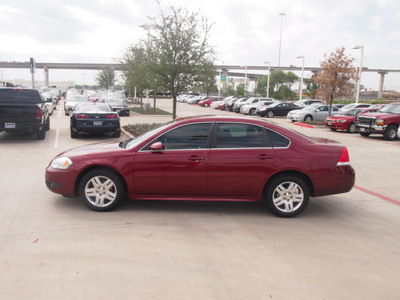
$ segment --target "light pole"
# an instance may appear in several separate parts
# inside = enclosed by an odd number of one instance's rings
[[[361,76],[362,70],[363,57],[364,47],[363,45],[357,45],[351,48],[356,49],[361,49],[361,54],[360,65],[359,69],[357,85],[356,98],[356,103],[360,102],[359,101],[360,89]]]
[[[302,93],[303,83],[304,67],[304,58],[305,60],[304,56],[296,56],[297,59],[302,58],[302,67],[301,78],[299,90],[299,100],[302,100]]]
[[[279,14],[281,17],[280,35],[279,50],[278,65],[279,68],[280,66],[280,62],[281,52],[281,48],[282,32],[283,16],[285,16],[285,13],[279,13]]]
[[[268,64],[268,72],[267,87],[267,98],[269,98],[269,94],[270,80],[270,61],[266,61],[265,63],[264,61],[264,64]]]
[[[85,88],[85,86],[84,79],[85,73],[81,73],[82,77],[82,90],[86,89]]]
[[[247,96],[247,65],[245,66],[241,66],[245,68],[245,80],[244,84],[245,82],[244,95]]]

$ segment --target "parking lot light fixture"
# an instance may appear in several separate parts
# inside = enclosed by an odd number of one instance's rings
[[[362,68],[363,58],[364,46],[362,45],[355,45],[357,46],[353,46],[352,49],[361,49],[360,67],[359,68],[357,84],[356,99],[356,103],[359,103],[360,87],[361,78]]]
[[[268,72],[267,87],[267,98],[269,98],[269,94],[270,78],[270,61],[266,61],[265,63],[264,61],[264,64],[268,64]]]
[[[301,78],[299,90],[299,100],[302,100],[302,94],[303,84],[304,68],[304,56],[298,56],[295,58],[302,58],[302,65]]]

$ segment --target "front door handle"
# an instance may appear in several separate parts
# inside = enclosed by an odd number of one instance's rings
[[[261,154],[257,156],[257,159],[263,160],[272,159],[274,158],[274,156],[266,154]]]
[[[204,158],[204,157],[199,156],[195,155],[192,156],[187,159],[191,161],[195,161],[197,162],[205,159]]]

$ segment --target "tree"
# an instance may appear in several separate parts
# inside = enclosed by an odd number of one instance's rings
[[[107,91],[110,87],[111,89],[114,85],[114,70],[110,67],[99,72],[96,77],[96,81],[99,86],[105,88]]]
[[[317,97],[329,102],[331,108],[334,99],[338,98],[351,96],[353,89],[356,76],[355,68],[353,66],[354,58],[344,55],[345,48],[343,47],[331,53],[329,57],[325,54],[324,56],[325,60],[321,64],[321,70],[316,77],[315,81],[319,87],[317,93]]]
[[[145,90],[150,88],[150,79],[151,75],[150,72],[149,59],[146,47],[143,43],[139,43],[136,45],[132,46],[126,51],[122,60],[123,68],[123,72],[125,79],[127,89],[131,91],[136,87],[138,94],[142,95]]]
[[[286,73],[281,70],[275,70],[270,73],[270,88],[269,95],[277,99],[284,100],[282,99],[288,100],[296,98],[296,93],[291,90],[291,86],[298,80],[298,76],[291,72]],[[262,95],[266,95],[268,76],[263,76],[257,83],[256,88],[256,92]]]
[[[173,100],[173,118],[176,119],[176,103],[177,95],[193,85],[199,77],[208,62],[214,62],[214,50],[208,43],[208,38],[211,27],[206,18],[199,18],[198,13],[190,13],[186,9],[176,8],[170,5],[170,14],[166,15],[160,7],[160,16],[156,18],[151,18],[156,33],[151,40],[151,66],[153,74],[157,74],[158,78],[158,82],[165,90],[169,90],[172,94]]]
[[[306,90],[303,92],[312,99],[316,99],[316,94],[319,87],[316,82],[315,80],[315,76],[312,76],[311,81],[306,83]]]
[[[216,80],[215,81],[216,68],[213,63],[213,61],[206,59],[201,68],[203,68],[202,69],[199,74],[196,78],[196,82],[198,87],[198,90],[208,95],[213,92],[217,91]]]

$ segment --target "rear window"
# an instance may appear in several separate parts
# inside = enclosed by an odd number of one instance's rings
[[[32,104],[36,104],[44,102],[38,90],[30,89],[0,89],[0,103],[15,103]]]

